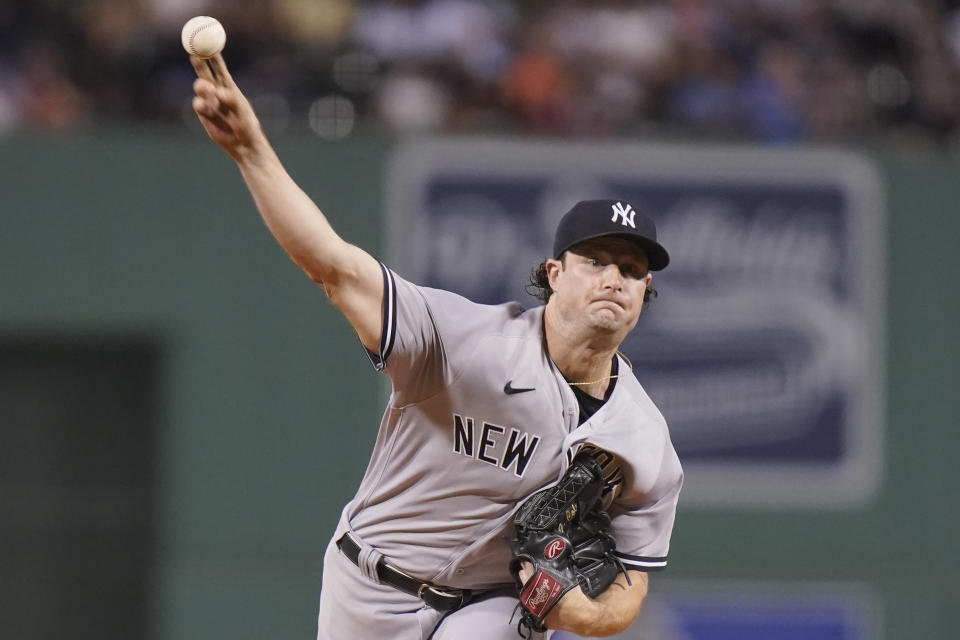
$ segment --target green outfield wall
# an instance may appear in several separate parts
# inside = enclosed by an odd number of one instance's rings
[[[51,542],[36,531],[116,531],[131,503],[150,502],[130,535],[146,535],[148,605],[141,624],[143,635],[156,640],[314,638],[322,554],[343,505],[358,484],[378,425],[383,389],[346,322],[278,247],[258,217],[235,166],[198,132],[106,131],[68,137],[13,136],[0,140],[0,343],[42,349],[51,345],[146,344],[152,357],[136,361],[151,371],[150,486],[124,503],[106,474],[79,498],[69,490],[46,491],[42,485],[64,481],[20,473],[0,475],[0,518],[8,542],[5,553],[42,557]],[[855,584],[870,596],[878,616],[877,638],[954,638],[960,625],[960,160],[869,155],[887,186],[886,471],[876,502],[851,511],[718,511],[680,507],[671,551],[671,568],[652,582],[656,585],[722,583],[725,580],[772,586],[795,583]],[[280,155],[294,177],[326,212],[343,237],[381,256],[384,246],[384,178],[393,142],[369,138],[333,144],[314,139],[277,139]],[[29,621],[58,616],[43,606],[44,594],[85,588],[77,572],[62,574],[49,565],[35,573],[24,563],[15,583],[0,569],[0,624],[16,613],[16,638],[50,637],[56,625],[30,625]],[[98,425],[75,422],[73,428],[90,429],[89,438],[71,433],[69,457],[95,457],[104,445]],[[56,562],[75,563],[86,552],[79,547]],[[91,629],[90,637],[113,637],[109,628]],[[31,455],[47,460],[44,446],[34,443]],[[114,398],[113,381],[96,397]],[[9,360],[4,384],[18,373]],[[58,575],[74,575],[66,585],[54,585]],[[111,574],[110,553],[98,570]]]

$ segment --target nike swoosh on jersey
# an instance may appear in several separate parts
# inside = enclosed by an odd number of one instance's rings
[[[506,394],[511,395],[519,393],[527,392],[536,390],[533,388],[516,388],[512,386],[512,380],[507,381],[503,389]]]

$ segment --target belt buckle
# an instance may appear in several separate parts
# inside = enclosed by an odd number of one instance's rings
[[[445,605],[453,599],[457,600],[455,605],[449,608],[455,609],[463,604],[464,596],[464,591],[459,589],[455,590],[446,590],[429,583],[422,583],[418,590],[417,596],[430,606],[434,606],[428,599],[424,597],[426,591],[428,596],[432,595],[431,601],[435,598],[442,598]]]

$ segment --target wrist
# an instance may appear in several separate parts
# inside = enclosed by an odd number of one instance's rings
[[[281,161],[266,137],[261,131],[249,144],[237,149],[236,154],[231,154],[243,175],[251,177],[255,176],[275,178],[284,172]]]
[[[582,636],[594,635],[596,623],[602,620],[602,608],[600,603],[586,596],[580,589],[576,589],[567,593],[561,601],[548,616],[545,622],[547,627],[551,629],[567,631]]]
[[[232,156],[241,169],[262,169],[268,165],[278,163],[279,159],[269,142],[266,138],[262,131],[258,131],[254,138],[248,144],[238,148]]]

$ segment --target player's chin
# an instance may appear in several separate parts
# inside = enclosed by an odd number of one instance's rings
[[[602,334],[608,334],[612,336],[619,335],[624,338],[636,325],[640,314],[630,313],[622,310],[618,312],[606,309],[601,309],[591,315],[591,323],[595,331]]]
[[[596,311],[591,314],[591,324],[596,331],[604,333],[615,333],[623,330],[625,323],[624,314],[616,312],[610,309],[605,308]]]

